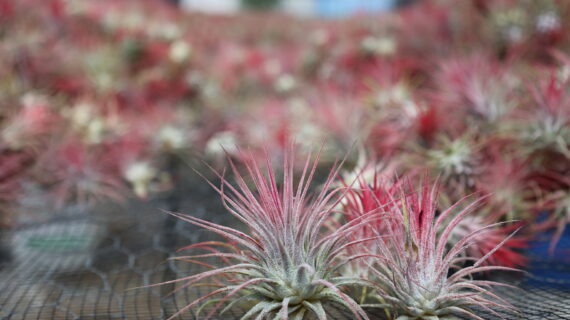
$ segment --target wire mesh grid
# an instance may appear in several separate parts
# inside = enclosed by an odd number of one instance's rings
[[[190,190],[181,188],[179,193],[148,203],[133,202],[126,205],[105,206],[93,212],[85,212],[61,219],[53,219],[46,223],[19,228],[3,240],[5,253],[0,271],[0,319],[166,319],[205,292],[206,288],[183,289],[180,283],[140,289],[132,289],[187,276],[197,271],[191,264],[167,259],[179,255],[178,248],[211,238],[207,232],[160,212],[159,208],[181,211],[219,223],[234,225],[234,221],[223,211],[215,194],[201,186]],[[532,269],[524,279],[505,279],[523,290],[498,288],[498,293],[522,311],[518,315],[504,314],[505,319],[570,319],[570,258],[559,259],[554,263],[538,251],[532,257]],[[338,310],[331,319],[353,319],[350,314],[331,305],[329,309]],[[217,319],[236,319],[245,310],[237,308]],[[179,316],[180,319],[196,319],[191,310]],[[371,309],[371,316],[380,319],[384,313]],[[482,311],[480,316],[488,320],[498,318]],[[568,247],[568,242],[560,245]]]

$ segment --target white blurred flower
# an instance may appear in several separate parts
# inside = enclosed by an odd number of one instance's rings
[[[330,37],[329,33],[326,30],[322,29],[318,29],[314,31],[313,31],[311,35],[311,38],[312,42],[319,46],[326,44]]]
[[[124,176],[127,181],[132,184],[135,194],[139,197],[144,198],[148,196],[149,188],[151,181],[156,178],[158,174],[157,169],[147,162],[141,162],[134,162],[127,166],[126,170],[124,172]]]
[[[559,82],[563,83],[569,80],[570,78],[570,66],[566,65],[560,67],[557,73],[557,77]]]
[[[383,88],[378,90],[375,99],[375,103],[379,106],[388,106],[392,104],[402,104],[406,103],[411,100],[409,90],[404,83],[398,83],[388,88]]]
[[[184,131],[179,128],[171,126],[165,126],[159,131],[157,138],[159,143],[169,149],[174,150],[183,148],[186,144],[187,140]]]
[[[387,37],[378,37],[368,36],[363,39],[361,45],[362,48],[365,52],[377,55],[383,56],[387,56],[392,55],[396,52],[397,46],[396,42],[393,38]]]
[[[88,123],[86,127],[85,138],[86,142],[92,144],[98,144],[103,142],[104,136],[106,130],[106,126],[104,121],[100,118],[95,118]]]
[[[192,49],[191,47],[186,41],[182,40],[179,40],[174,42],[170,45],[169,54],[169,58],[172,62],[177,63],[182,63],[190,59],[192,53]]]
[[[237,152],[237,141],[236,137],[234,133],[230,131],[224,131],[216,134],[207,142],[205,149],[205,153],[210,156],[216,157],[223,156],[224,150],[229,153],[233,153]]]
[[[5,127],[0,129],[0,138],[6,145],[15,150],[20,149],[33,140],[32,137],[40,134],[49,121],[50,115],[50,107],[48,99],[44,96],[33,92],[30,92],[23,95],[20,100],[22,107],[19,112],[7,121]]]
[[[42,107],[48,106],[48,102],[46,97],[42,95],[36,93],[28,92],[23,95],[20,100],[22,104],[25,108]]]
[[[152,37],[157,38],[161,38],[167,40],[174,40],[181,37],[182,33],[181,29],[175,24],[171,23],[167,23],[163,21],[159,21],[152,24],[147,28],[147,34]]]
[[[296,80],[292,75],[288,74],[284,74],[277,78],[277,79],[274,86],[276,91],[283,93],[285,93],[289,92],[295,88],[297,84]]]
[[[62,115],[70,121],[71,127],[74,131],[79,132],[82,136],[85,142],[91,144],[98,144],[103,142],[105,133],[107,132],[108,127],[105,119],[98,115],[95,111],[96,107],[89,103],[84,102],[66,110]]]
[[[557,12],[549,11],[541,14],[537,16],[536,20],[536,24],[535,24],[537,31],[544,33],[549,32],[553,30],[559,29],[561,26],[560,17],[555,13]]]

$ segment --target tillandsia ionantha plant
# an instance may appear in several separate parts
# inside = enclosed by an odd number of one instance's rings
[[[293,164],[294,154],[291,147],[286,153],[283,166],[282,186],[278,186],[278,178],[266,153],[266,171],[254,159],[243,163],[255,189],[251,188],[246,178],[241,175],[234,163],[230,162],[237,186],[233,186],[220,174],[221,184],[219,188],[209,183],[218,191],[227,210],[248,227],[246,232],[219,225],[191,216],[171,213],[185,221],[213,232],[228,240],[224,242],[209,241],[192,245],[184,249],[205,249],[207,253],[178,257],[182,261],[194,261],[205,258],[218,258],[226,265],[179,279],[159,284],[180,282],[183,288],[210,284],[217,288],[181,309],[175,316],[197,306],[198,314],[207,307],[211,307],[207,319],[219,311],[223,313],[239,303],[246,303],[250,308],[240,319],[302,319],[311,312],[319,319],[327,319],[327,312],[324,306],[327,302],[342,306],[349,309],[355,319],[369,319],[362,307],[345,292],[348,286],[367,285],[357,277],[342,277],[339,272],[343,265],[366,254],[347,257],[342,261],[337,260],[349,247],[372,239],[359,239],[351,242],[349,235],[361,225],[377,218],[374,214],[365,215],[326,233],[325,225],[342,198],[345,188],[333,187],[334,180],[337,176],[340,166],[334,166],[319,193],[311,195],[309,188],[317,167],[319,156],[312,163],[308,157],[299,179],[295,184]],[[220,250],[212,251],[217,246]]]
[[[537,104],[534,109],[535,113],[530,115],[531,123],[523,128],[527,129],[523,133],[523,141],[528,142],[524,145],[532,152],[541,152],[553,151],[561,154],[570,160],[570,117],[569,113],[570,103],[570,97],[567,92],[567,88],[569,84],[568,79],[559,80],[554,74],[546,79],[542,79],[539,83],[538,87],[531,87],[531,91],[533,98],[533,103]]]
[[[398,320],[415,319],[454,319],[456,314],[476,319],[482,319],[472,308],[480,308],[500,317],[495,309],[516,311],[509,303],[492,292],[491,286],[510,286],[487,280],[473,280],[472,275],[483,272],[500,270],[517,271],[510,267],[482,265],[511,237],[507,237],[478,260],[460,256],[484,232],[498,224],[488,225],[467,234],[452,247],[448,248],[448,240],[453,231],[464,218],[481,204],[481,198],[458,210],[467,197],[438,213],[437,197],[439,187],[437,182],[431,188],[425,180],[418,190],[414,190],[410,182],[404,180],[391,206],[383,206],[386,218],[382,221],[386,236],[378,239],[376,261],[371,267],[381,301],[389,304],[392,315]],[[472,259],[473,265],[463,267],[464,263]]]
[[[510,237],[507,242],[503,242],[509,235],[522,225],[519,223],[504,225],[497,225],[492,228],[484,228],[499,221],[503,221],[505,217],[505,213],[500,211],[485,212],[486,207],[477,214],[466,216],[453,230],[448,239],[448,246],[451,248],[465,237],[474,232],[479,234],[473,238],[471,245],[465,248],[463,252],[458,255],[475,259],[480,259],[488,253],[494,251],[482,265],[493,265],[511,267],[517,267],[526,265],[528,259],[517,250],[529,247],[527,238],[518,236]],[[502,243],[498,249],[495,248]]]
[[[471,188],[456,192],[453,185],[447,182],[440,195],[439,204],[443,207],[449,206],[473,190],[488,195],[476,214],[467,215],[454,229],[448,240],[448,246],[452,246],[470,233],[495,223],[523,219],[524,215],[532,212],[528,199],[535,196],[529,182],[524,183],[527,173],[523,170],[527,167],[515,161],[518,159],[510,159],[516,155],[499,140],[490,142],[490,139],[484,149],[479,152],[479,158],[485,162],[479,164],[477,175],[472,175],[473,184]],[[473,239],[473,244],[466,249],[462,255],[472,258],[480,258],[492,250],[511,233],[527,223],[520,221],[507,223],[486,229]],[[526,258],[518,250],[528,247],[528,237],[517,235],[512,237],[499,248],[495,252],[484,264],[489,265],[497,265],[511,267],[522,266],[526,264]],[[507,175],[510,179],[504,179]]]
[[[467,193],[473,192],[476,188],[476,184],[480,175],[485,170],[485,156],[483,152],[490,139],[478,136],[478,132],[473,127],[460,134],[444,133],[435,135],[431,142],[427,144],[411,141],[408,154],[401,159],[408,174],[422,170],[426,170],[435,176],[439,176],[443,187],[443,191],[439,200],[446,204],[450,204]]]
[[[38,175],[43,174],[39,180],[48,186],[56,207],[61,209],[65,204],[74,203],[85,205],[92,205],[107,200],[119,202],[124,198],[125,187],[117,177],[118,175],[108,155],[104,160],[96,159],[94,149],[87,148],[83,143],[76,141],[66,141],[57,145],[43,155],[36,169]]]
[[[473,186],[475,176],[478,172],[480,166],[481,158],[478,152],[481,144],[466,138],[470,133],[468,133],[454,140],[450,140],[448,137],[440,136],[439,147],[426,151],[428,162],[442,178],[444,181],[452,186],[462,189]]]
[[[375,171],[375,175],[367,176],[365,171],[362,171],[362,175],[358,176],[345,196],[342,202],[342,212],[345,220],[349,222],[361,220],[364,215],[374,212],[378,215],[381,215],[381,210],[393,203],[393,199],[392,194],[398,190],[398,182],[393,181],[391,175],[384,174],[380,171]],[[348,252],[358,252],[363,250],[362,245],[372,255],[363,259],[356,260],[346,266],[345,271],[349,274],[356,275],[364,279],[370,279],[369,260],[374,258],[373,254],[379,254],[375,247],[365,242],[358,245],[353,246],[347,249]],[[383,226],[386,226],[382,219],[378,219],[374,221],[362,226],[350,234],[353,240],[364,239],[374,239],[384,234]]]
[[[494,57],[480,53],[470,56],[443,60],[439,72],[436,77],[440,87],[439,99],[445,104],[453,107],[456,112],[461,112],[463,117],[474,118],[479,122],[490,123],[497,122],[513,108],[512,89],[516,85],[517,79],[508,74],[508,62],[499,63]]]

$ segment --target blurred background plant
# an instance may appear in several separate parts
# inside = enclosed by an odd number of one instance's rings
[[[396,172],[403,173],[427,167],[443,179],[443,199],[460,197],[465,192],[492,191],[498,199],[508,190],[498,184],[507,171],[497,172],[494,144],[512,145],[509,158],[522,164],[526,176],[514,190],[537,184],[532,180],[545,175],[569,173],[568,59],[563,53],[570,41],[557,30],[565,28],[569,6],[563,1],[469,1],[455,7],[447,0],[424,1],[389,12],[371,14],[399,4],[390,0],[377,7],[352,5],[342,10],[347,19],[309,19],[281,14],[296,1],[243,1],[238,7],[272,10],[263,14],[210,15],[198,13],[199,2],[183,1],[184,11],[164,1],[71,1],[1,1],[2,24],[1,139],[4,152],[0,154],[4,163],[16,155],[27,159],[12,180],[36,186],[53,195],[58,207],[79,202],[114,201],[134,195],[144,199],[171,186],[173,158],[189,163],[201,157],[218,166],[224,166],[224,151],[235,155],[236,146],[246,146],[259,156],[265,146],[278,160],[288,139],[294,139],[307,149],[324,142],[324,164],[347,152],[354,142],[379,161],[398,163]],[[518,191],[508,197],[508,217],[532,221],[539,206],[524,205],[519,201],[541,203],[541,191],[537,191],[528,199]],[[304,13],[325,18],[331,4],[323,1],[310,2]],[[9,200],[29,196],[23,190]]]

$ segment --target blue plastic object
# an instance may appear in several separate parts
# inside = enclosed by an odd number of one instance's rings
[[[531,242],[530,247],[526,250],[526,254],[530,259],[530,264],[528,270],[530,274],[527,281],[529,285],[536,286],[548,286],[563,287],[570,290],[570,226],[565,231],[557,245],[555,251],[552,253],[549,252],[549,247],[553,236],[553,232],[542,233],[535,241]]]

